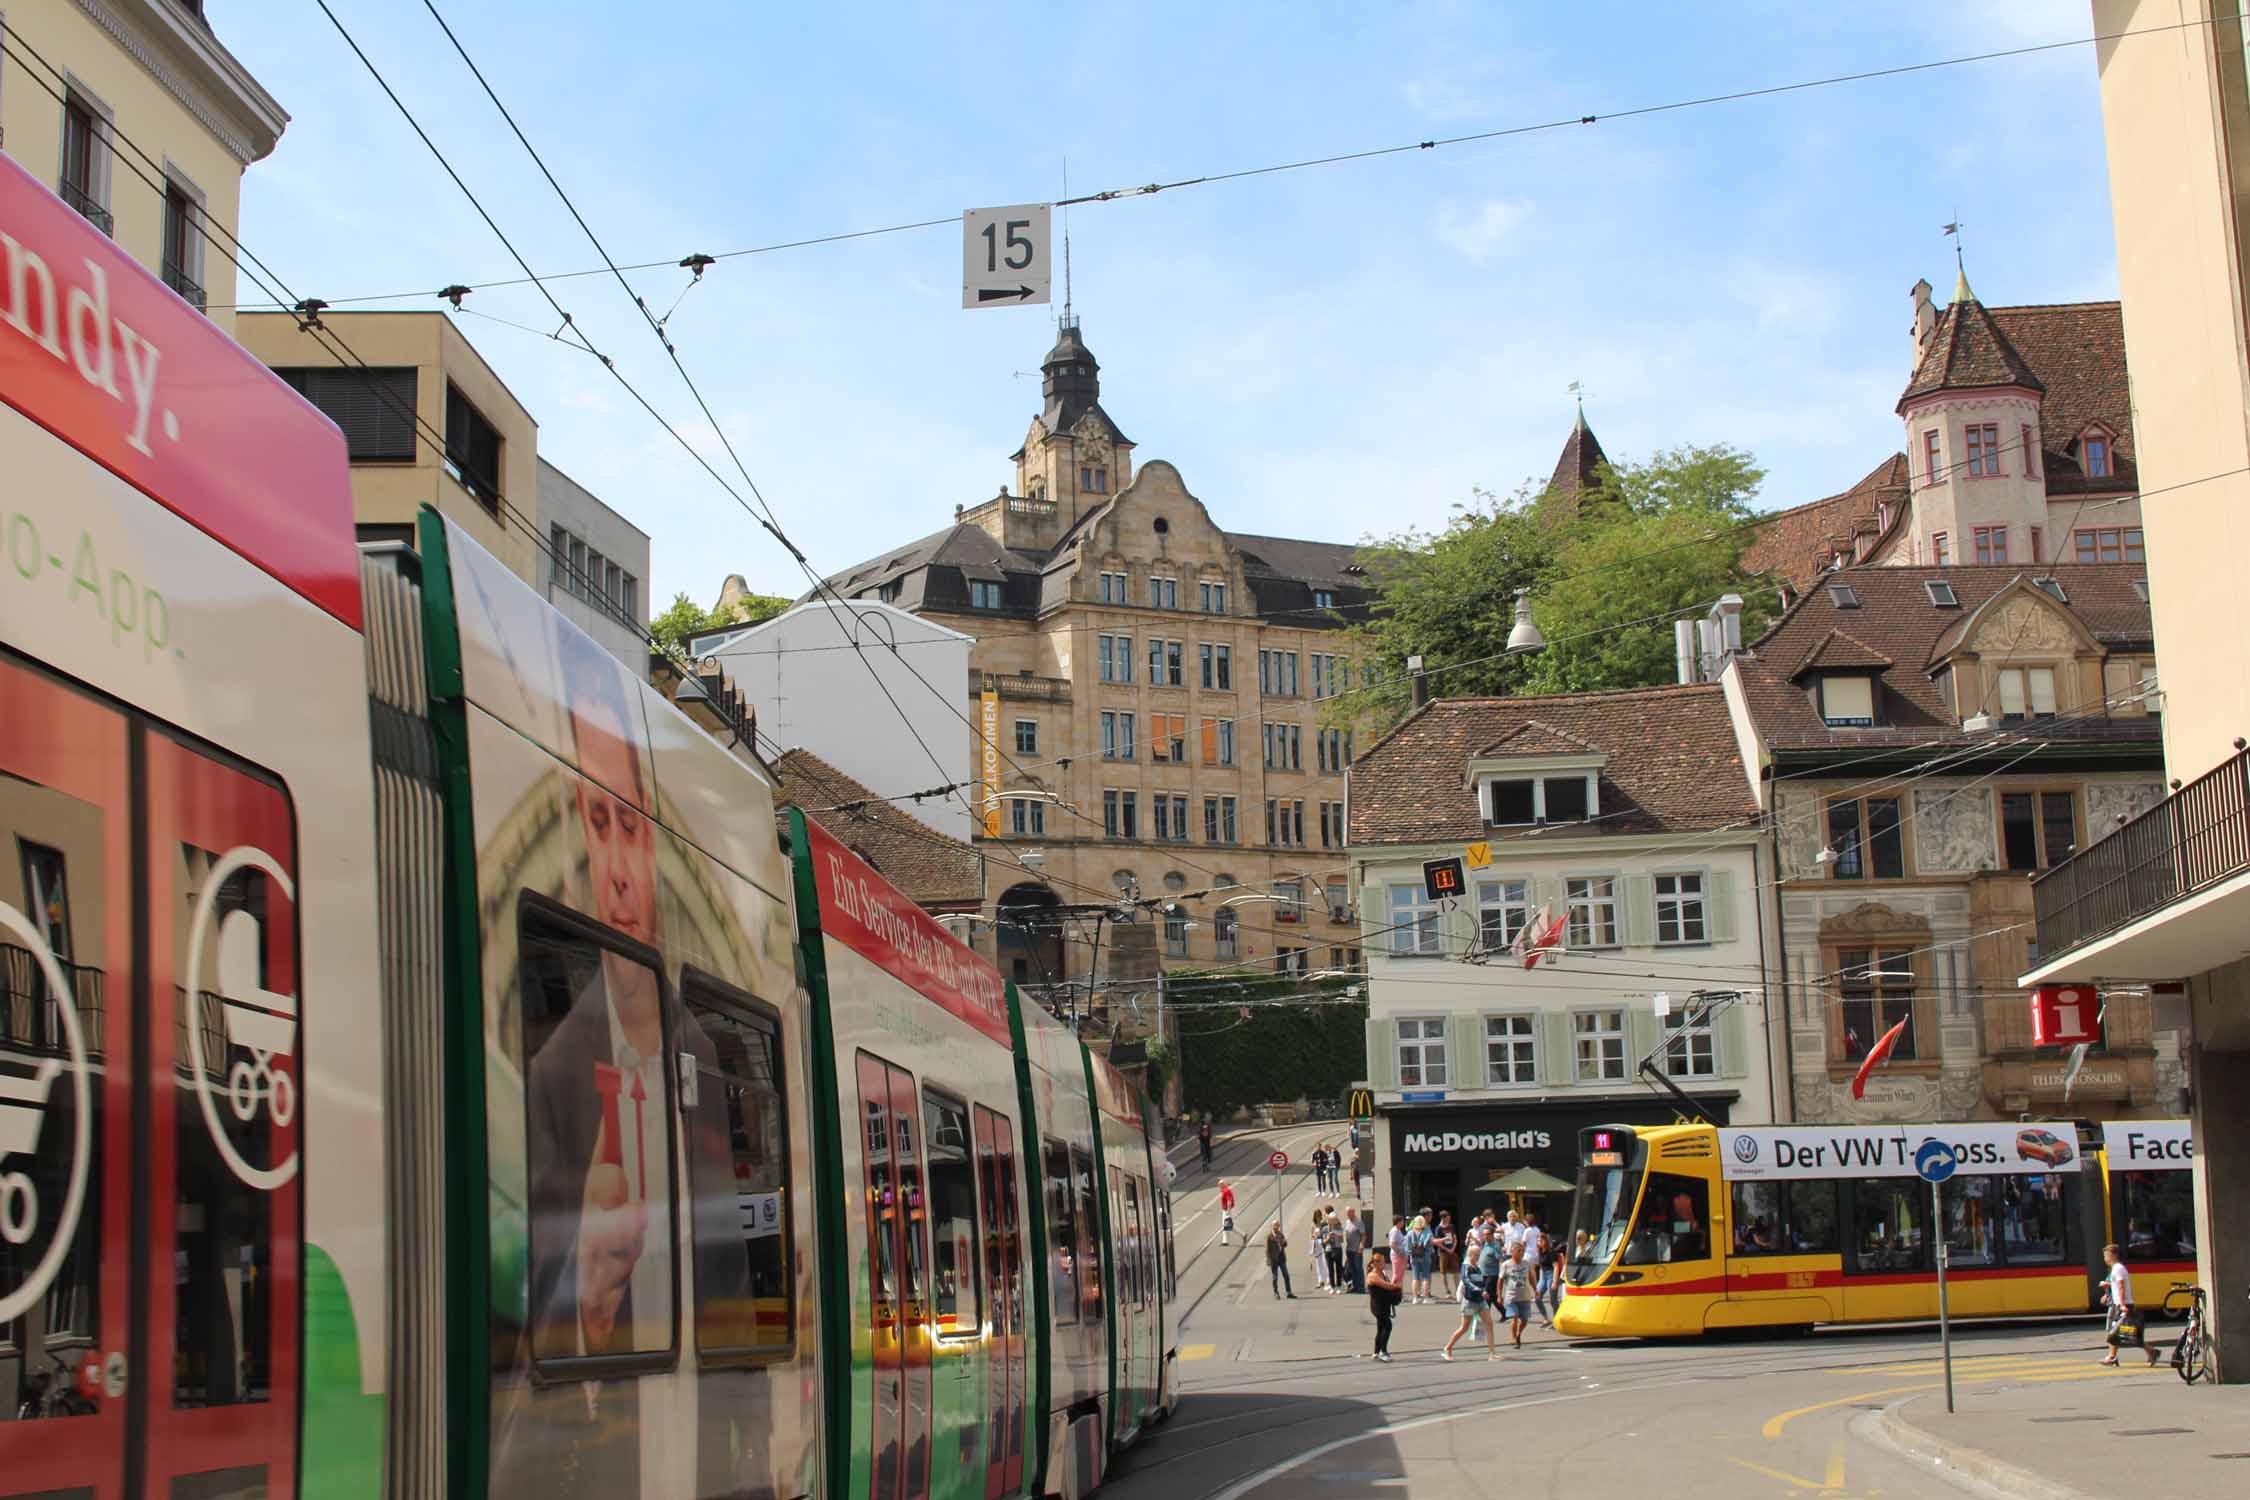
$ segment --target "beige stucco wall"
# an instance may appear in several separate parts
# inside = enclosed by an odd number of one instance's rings
[[[198,196],[214,225],[231,233],[239,223],[240,178],[245,166],[270,151],[286,115],[210,35],[156,0],[0,0],[0,15],[34,59],[0,58],[0,145],[50,189],[58,186],[61,165],[63,105],[42,83],[61,87],[35,61],[43,57],[101,107],[121,140],[113,142],[105,197],[119,245],[161,275],[163,194],[143,178],[174,177]],[[200,251],[200,279],[216,323],[231,330],[238,275],[231,260],[206,243]]]
[[[2219,99],[2214,35],[2201,0],[2096,0],[2092,7],[2094,34],[2163,30],[2099,44],[2098,54],[2126,339],[2134,376],[2135,448],[2146,503],[2143,521],[2165,703],[2164,726],[2168,772],[2175,778],[2193,778],[2232,754],[2235,737],[2250,733],[2250,643],[2241,627],[2240,560],[2250,539],[2250,389],[2228,167]]]
[[[540,586],[542,556],[533,538],[544,536],[537,493],[537,423],[443,313],[326,313],[322,320],[338,342],[370,367],[414,366],[417,370],[417,406],[424,437],[411,462],[354,464],[351,471],[356,521],[362,525],[411,525],[421,504],[433,504],[526,581]],[[450,381],[502,435],[501,512],[489,512],[447,471],[435,446],[446,430],[446,389]],[[272,368],[351,365],[310,333],[300,331],[292,314],[244,312],[237,322],[237,338]]]

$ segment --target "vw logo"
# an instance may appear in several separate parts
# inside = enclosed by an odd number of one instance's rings
[[[1755,1137],[1747,1134],[1740,1134],[1735,1137],[1733,1144],[1733,1153],[1738,1161],[1747,1164],[1756,1162],[1759,1148]]]

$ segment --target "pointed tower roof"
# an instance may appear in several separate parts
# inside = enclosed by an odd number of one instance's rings
[[[1077,319],[1067,318],[1058,329],[1057,340],[1042,362],[1044,406],[1043,417],[1050,431],[1065,432],[1073,428],[1088,410],[1099,410],[1099,364],[1084,341]]]
[[[1548,485],[1549,494],[1556,495],[1572,510],[1576,510],[1585,495],[1595,487],[1597,465],[1607,461],[1607,456],[1585,420],[1581,406],[1572,432],[1564,445]]]
[[[1963,270],[1957,283],[1955,302],[1941,314],[1909,384],[1898,403],[1899,410],[1920,397],[1944,390],[2020,387],[2044,394],[2045,386],[1981,302],[1971,293]]]

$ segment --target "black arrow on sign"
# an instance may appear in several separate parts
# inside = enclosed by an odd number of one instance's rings
[[[1015,289],[979,289],[977,295],[978,303],[983,303],[1002,300],[1023,300],[1034,294],[1034,289],[1027,286],[1020,286]]]

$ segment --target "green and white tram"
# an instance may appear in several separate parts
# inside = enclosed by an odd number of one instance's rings
[[[1127,1083],[856,857],[797,813],[779,825],[762,769],[727,752],[451,523],[425,511],[415,548],[356,549],[345,449],[334,426],[4,156],[0,161],[0,792],[0,1495],[294,1497],[983,1500],[1092,1491],[1112,1456],[1174,1403],[1169,1173]]]

